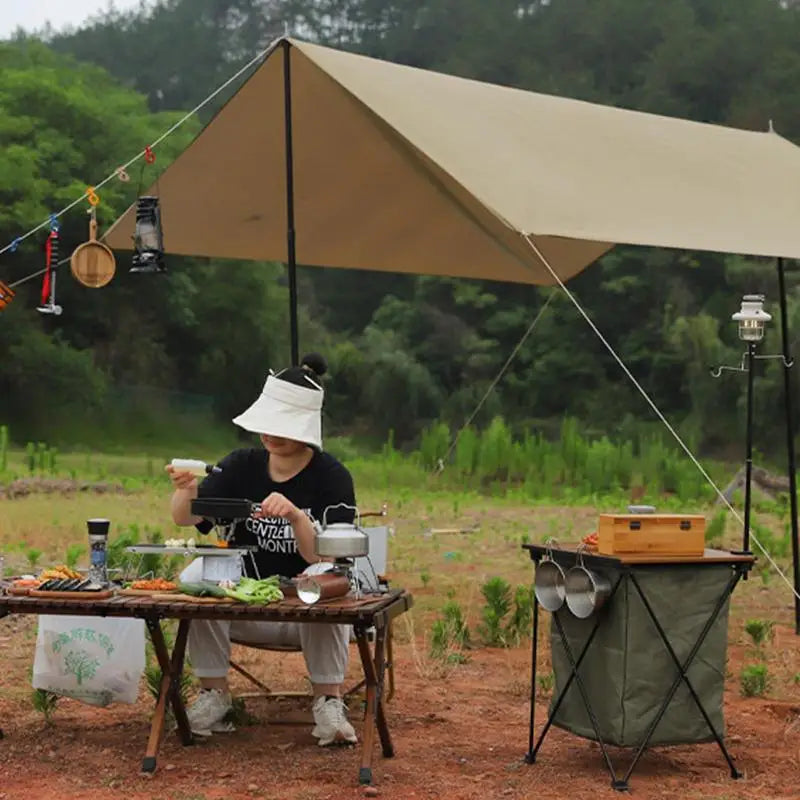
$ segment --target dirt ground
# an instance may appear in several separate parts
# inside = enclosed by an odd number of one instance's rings
[[[47,800],[123,798],[165,800],[215,800],[225,798],[264,798],[308,800],[362,798],[366,791],[357,784],[359,749],[320,749],[310,735],[310,725],[271,724],[276,704],[257,697],[245,701],[253,721],[232,734],[221,735],[184,749],[172,733],[163,743],[155,776],[145,777],[138,771],[146,742],[152,701],[144,689],[136,705],[98,709],[62,700],[50,726],[31,707],[28,688],[35,630],[32,618],[0,619],[0,642],[5,662],[0,687],[0,716],[5,737],[0,743],[0,800]],[[615,797],[597,745],[554,728],[547,737],[535,766],[523,762],[528,740],[529,648],[471,651],[468,662],[439,675],[421,657],[419,642],[407,639],[396,646],[397,691],[387,710],[397,756],[384,760],[376,744],[373,775],[378,798],[441,798],[452,800]],[[800,798],[800,702],[740,698],[737,681],[729,680],[725,701],[729,747],[745,779],[732,781],[716,744],[658,749],[646,753],[631,781],[632,796],[642,798]],[[235,657],[278,684],[297,686],[303,672],[300,657],[239,650]],[[775,635],[779,647],[796,661],[800,643],[789,628],[780,627]],[[742,664],[741,648],[731,646],[729,670],[736,675]],[[537,731],[545,720],[547,697],[541,696],[536,705]],[[613,757],[625,765],[631,753],[612,749]],[[357,702],[350,714],[359,729]],[[295,710],[304,712],[305,701],[300,701]]]

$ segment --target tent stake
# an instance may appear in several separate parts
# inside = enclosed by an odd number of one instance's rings
[[[294,192],[293,157],[292,110],[290,59],[291,43],[285,38],[281,43],[283,50],[284,76],[285,149],[286,169],[287,244],[287,259],[290,305],[291,365],[299,365],[299,359],[297,305],[296,254],[295,245]]]
[[[786,293],[783,258],[777,258],[781,320],[782,346],[784,370],[784,389],[789,488],[793,568],[793,580],[796,593],[800,591],[800,543],[798,539],[798,520],[793,412],[791,385],[791,375],[792,359],[789,350],[790,346],[788,329]],[[800,636],[800,599],[796,594],[794,599],[795,609],[795,633]]]

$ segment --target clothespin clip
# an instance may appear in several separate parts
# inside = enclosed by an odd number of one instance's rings
[[[145,147],[144,156],[145,162],[148,164],[153,164],[156,160],[156,156],[149,145]]]
[[[21,242],[21,238],[20,237],[16,237],[11,243],[9,247],[10,252],[14,253],[15,252],[16,252]]]
[[[126,183],[130,181],[130,177],[124,167],[120,166],[114,171],[120,181]]]
[[[96,207],[99,204],[100,200],[99,196],[97,195],[93,186],[88,186],[86,191],[87,199],[89,203],[92,207]]]
[[[58,224],[55,215],[50,215],[51,231],[46,241],[46,264],[41,293],[41,306],[37,307],[37,311],[44,314],[53,314],[57,316],[61,314],[63,309],[55,301],[56,279],[55,267],[58,263]]]
[[[11,302],[15,296],[15,292],[11,288],[1,281],[0,282],[0,311],[3,311]]]

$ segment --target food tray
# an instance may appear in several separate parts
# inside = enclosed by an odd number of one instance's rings
[[[47,599],[86,600],[98,600],[110,598],[113,594],[113,590],[83,591],[54,591],[30,589],[27,596]]]
[[[193,547],[180,547],[152,544],[146,545],[134,545],[126,547],[127,552],[139,554],[179,555],[208,556],[241,556],[258,550],[256,546],[219,547],[214,545],[197,545]]]

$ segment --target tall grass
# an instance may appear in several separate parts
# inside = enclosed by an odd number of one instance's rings
[[[501,417],[496,417],[483,431],[469,427],[461,431],[441,478],[443,485],[452,488],[456,486],[479,491],[501,487],[514,490],[531,499],[546,497],[563,499],[626,494],[635,488],[639,499],[669,498],[682,502],[709,500],[713,492],[697,469],[681,450],[662,437],[651,433],[642,433],[633,440],[615,441],[607,436],[593,438],[581,433],[577,419],[565,418],[557,439],[549,439],[539,432],[525,431],[517,436]],[[429,470],[441,469],[443,460],[449,452],[452,435],[445,423],[437,422],[423,432],[418,450],[414,455],[420,466]]]

